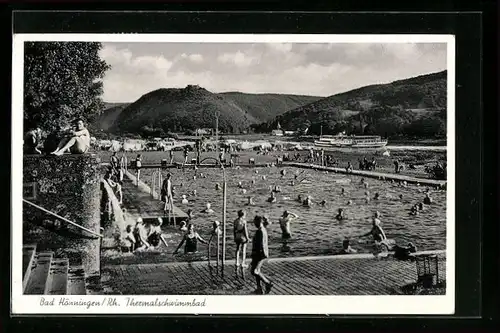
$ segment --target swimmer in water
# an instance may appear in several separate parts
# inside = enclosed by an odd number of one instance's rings
[[[252,179],[252,185],[255,185],[256,182],[255,179]]]
[[[243,188],[242,182],[240,182],[242,181],[238,182],[238,188],[241,188],[239,189]]]
[[[348,239],[344,239],[343,242],[342,247],[343,247],[341,252],[342,254],[346,254],[357,253],[357,250],[353,249],[350,245],[350,241]]]
[[[291,180],[290,183],[291,186],[294,186],[295,184],[294,180]]]
[[[302,200],[302,196],[300,193],[297,198],[297,201],[301,203],[302,203],[303,199]]]
[[[323,200],[318,204],[324,207],[325,205],[326,207],[326,200]]]
[[[297,180],[298,179],[298,175],[296,175],[298,174],[294,175],[294,179]]]
[[[352,200],[348,200],[347,205],[352,205],[353,203],[353,201]]]
[[[188,201],[186,195],[182,195],[181,205],[182,204],[188,204]]]
[[[366,195],[365,198],[365,203],[367,203],[367,205],[370,201],[370,197]]]
[[[283,168],[280,172],[281,176],[284,177],[285,177],[286,173],[286,170],[284,169]]]
[[[274,192],[278,193],[281,192],[281,187],[279,185],[275,185],[273,191]]]
[[[241,193],[244,194],[248,193],[247,192],[247,190],[245,189],[241,189]]]
[[[372,229],[368,232],[367,233],[360,236],[358,237],[362,238],[360,237],[372,236],[374,241],[376,244],[387,241],[387,238],[381,226],[380,227],[381,222],[379,218],[381,214],[377,211],[376,211],[372,219]]]
[[[215,185],[215,190],[218,190],[216,191],[220,190],[220,185],[221,184],[217,183]]]
[[[346,192],[345,194],[345,190],[342,186],[341,191],[341,196],[345,196]]]
[[[266,180],[266,176],[264,175],[262,175],[262,180]]]
[[[403,198],[403,194],[400,194],[399,197],[400,200],[404,199]]]
[[[275,196],[274,192],[271,192],[271,196],[266,200],[271,203],[275,203],[277,200]]]
[[[282,238],[285,239],[290,239],[291,235],[290,222],[294,219],[298,218],[298,215],[287,211],[284,211],[280,219],[279,218],[280,227],[282,231]]]
[[[364,188],[368,188],[369,186],[369,184],[365,182],[364,184]]]
[[[246,204],[247,205],[254,205],[253,198],[254,197],[248,196],[247,200],[248,198],[248,200]]]
[[[188,228],[187,230],[187,225],[186,221],[182,221],[180,222],[180,226],[179,230],[182,232],[187,232]]]
[[[215,212],[211,209],[211,205],[212,204],[208,203],[207,202],[206,207],[202,212],[204,213],[211,214]]]
[[[418,209],[422,211],[425,209],[425,204],[421,202],[418,204]]]
[[[303,206],[310,207],[313,205],[312,201],[311,196],[307,196],[305,200],[303,202]]]
[[[196,175],[193,175],[193,180],[196,180]]]
[[[197,190],[193,190],[192,192],[192,196],[197,196]]]
[[[339,221],[346,220],[347,218],[344,213],[344,212],[343,208],[339,208],[338,211],[338,213],[335,218]]]
[[[376,192],[374,198],[374,200],[379,200],[380,196],[378,192]]]
[[[258,174],[259,173],[257,169],[255,170],[255,174]]]
[[[418,206],[417,205],[413,205],[410,211],[409,215],[414,216],[415,216],[419,215],[418,208]]]
[[[431,198],[429,193],[426,193],[426,195],[423,201],[424,204],[428,205],[432,204],[433,200],[432,198]]]
[[[360,184],[364,184],[365,183],[365,179],[363,177],[362,179],[361,177]]]
[[[194,219],[194,214],[191,209],[188,209],[187,213],[188,217],[188,221],[190,221],[193,217]]]

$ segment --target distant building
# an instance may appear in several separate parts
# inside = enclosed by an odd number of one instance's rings
[[[280,129],[275,129],[277,130],[272,130],[272,133],[270,133],[274,136],[282,136],[284,135],[284,131]]]
[[[287,136],[294,136],[296,133],[296,131],[284,131],[284,135]]]
[[[198,128],[200,129],[196,129],[195,134],[198,135],[212,135],[213,131],[213,129],[209,128]]]

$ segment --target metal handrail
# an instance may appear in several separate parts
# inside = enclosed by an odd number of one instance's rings
[[[96,236],[103,238],[103,235],[102,235],[82,226],[63,217],[46,209],[31,202],[25,199],[23,199],[24,202],[36,208],[56,217],[74,226],[90,233]]]

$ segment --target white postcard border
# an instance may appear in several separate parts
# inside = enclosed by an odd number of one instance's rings
[[[15,34],[13,38],[12,79],[12,143],[11,157],[12,169],[11,206],[12,210],[11,231],[11,311],[13,315],[28,314],[113,314],[117,313],[154,314],[314,314],[320,315],[331,314],[453,314],[455,307],[455,130],[455,39],[453,35],[370,35],[336,35],[314,34],[287,35],[255,34]],[[23,58],[25,41],[70,41],[186,43],[377,43],[447,43],[447,157],[448,171],[447,178],[446,272],[447,288],[446,295],[436,296],[277,296],[273,295],[259,296],[207,296],[197,295],[149,296],[141,295],[119,296],[106,295],[100,296],[38,296],[22,294],[22,273],[19,268],[22,262],[22,177],[23,103]],[[152,302],[152,306],[141,305],[135,306],[127,305],[127,298],[142,302]],[[193,302],[197,306],[181,305],[177,302]],[[54,301],[54,306],[43,305],[42,300],[46,302]],[[89,302],[97,302],[93,305],[88,306]],[[117,305],[111,305],[115,300]]]

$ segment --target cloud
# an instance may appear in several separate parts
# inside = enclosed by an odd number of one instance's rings
[[[282,93],[327,96],[372,84],[384,83],[446,69],[446,44],[418,43],[388,43],[384,44],[364,43],[317,43],[313,44],[259,43],[184,43],[149,44],[145,43],[114,44],[105,43],[100,56],[113,67],[104,78],[104,100],[111,102],[132,102],[144,94],[159,88],[182,88],[189,84],[197,84],[213,92],[234,91],[253,93]]]
[[[190,60],[191,61],[194,63],[202,63],[204,60],[203,56],[200,54],[191,54],[187,55],[186,53],[182,53],[181,56],[181,58]]]
[[[256,57],[249,56],[239,51],[238,52],[232,53],[224,53],[217,57],[217,61],[223,64],[227,64],[234,65],[238,67],[247,67],[259,61]]]

